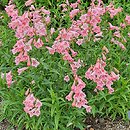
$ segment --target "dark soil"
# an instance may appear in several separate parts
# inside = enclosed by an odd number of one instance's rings
[[[95,118],[91,117],[87,117],[86,122],[85,120],[86,128],[85,130],[130,130],[130,122],[124,122],[120,119],[122,118],[118,118],[114,121],[113,121],[109,118],[103,119],[105,118],[97,118],[97,117]],[[7,120],[5,120],[1,122],[0,125],[0,130],[7,130],[7,129],[10,125]],[[17,128],[12,128],[9,130],[17,130]],[[79,130],[81,129],[76,128],[73,130]]]
[[[111,121],[113,120],[109,118],[103,119],[105,118],[99,118],[87,117],[86,121],[85,122],[87,126],[86,130],[130,130],[130,122],[124,122],[121,118],[117,118],[115,121]]]

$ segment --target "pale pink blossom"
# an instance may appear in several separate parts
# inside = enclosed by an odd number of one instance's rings
[[[35,84],[35,80],[33,80],[32,79],[31,84]]]
[[[72,49],[70,49],[71,53],[72,53],[72,57],[74,57],[79,53],[76,52]]]
[[[73,91],[71,91],[66,97],[66,98],[68,101],[72,101],[72,99]]]
[[[71,2],[70,7],[74,9],[77,8],[78,4],[77,1],[76,3],[72,3]]]
[[[79,9],[75,9],[70,12],[70,17],[71,19],[75,17],[80,11]]]
[[[120,49],[126,50],[125,46],[120,42],[116,40],[113,38],[111,40],[112,44],[113,43],[120,46],[122,48]]]
[[[83,42],[85,40],[81,39],[78,39],[76,43],[77,44],[80,46]]]
[[[109,53],[109,51],[107,47],[105,46],[104,45],[102,49],[105,53],[105,54]]]
[[[29,95],[29,94],[31,90],[29,87],[25,93],[26,96]]]
[[[111,18],[112,18],[118,14],[118,13],[122,11],[122,8],[120,7],[119,6],[116,10],[112,2],[106,7],[106,9],[109,13]]]
[[[30,8],[30,10],[35,10],[35,9],[34,5],[31,5]]]
[[[129,26],[130,24],[130,16],[128,15],[126,15],[125,21],[126,21]]]
[[[28,6],[29,6],[36,1],[32,0],[29,0],[27,1],[26,1],[25,5]]]
[[[126,24],[124,23],[120,23],[120,26],[123,28],[127,27],[126,26]]]
[[[31,58],[31,66],[36,67],[40,64],[35,58]]]
[[[48,25],[49,24],[51,20],[50,17],[51,16],[47,16],[45,19],[45,21]]]
[[[50,54],[54,54],[55,53],[55,49],[54,49],[50,47],[46,46],[46,47],[48,50]]]
[[[83,106],[85,107],[87,112],[91,112],[92,107],[87,105]]]
[[[39,99],[35,98],[33,94],[29,93],[26,98],[23,102],[23,103],[25,106],[24,107],[24,111],[28,114],[29,114],[30,117],[35,116],[39,116],[40,114],[40,109],[42,105],[41,101]]]
[[[45,14],[48,15],[50,15],[50,11],[45,9],[44,5],[40,10],[41,11]]]
[[[37,48],[41,48],[44,44],[40,38],[38,38],[37,43],[34,39],[34,46]]]
[[[116,33],[115,31],[113,35],[119,38],[121,38],[121,36],[120,31],[116,31]]]
[[[6,74],[6,80],[8,88],[10,88],[10,87],[12,83],[12,72],[11,71],[7,73]]]
[[[66,0],[66,4],[69,5],[69,0]]]
[[[69,82],[70,79],[68,75],[67,74],[64,78],[64,81]]]
[[[113,26],[110,22],[108,23],[110,27],[108,28],[111,30],[117,30],[118,32],[119,28],[118,26]]]
[[[106,55],[105,57],[104,53],[102,53],[102,57],[105,62],[106,59]]]
[[[51,28],[51,36],[55,31],[55,29],[53,28]]]
[[[23,72],[29,68],[27,67],[22,67],[24,68],[19,68],[17,71],[19,76],[22,72]]]

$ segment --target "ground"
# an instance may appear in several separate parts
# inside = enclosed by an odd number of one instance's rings
[[[130,122],[124,122],[120,119],[122,118],[118,118],[114,121],[111,121],[113,120],[106,118],[108,119],[99,118],[95,118],[89,117],[88,119],[87,117],[85,124],[86,122],[87,128],[84,130],[130,130]],[[7,130],[7,128],[10,124],[6,121],[8,120],[5,120],[1,122],[0,125],[0,130]],[[15,128],[11,128],[13,129],[8,129],[11,130],[18,130]],[[78,130],[80,129],[76,129],[74,130]]]

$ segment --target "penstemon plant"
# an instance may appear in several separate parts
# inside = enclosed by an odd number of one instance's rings
[[[120,75],[118,70],[110,65],[108,57],[110,56],[111,48],[114,47],[123,52],[127,50],[127,38],[130,37],[129,29],[130,21],[130,16],[126,15],[122,20],[119,20],[120,14],[121,16],[124,9],[120,7],[116,8],[112,2],[106,6],[102,0],[92,0],[89,7],[85,9],[81,6],[85,3],[80,0],[78,0],[74,3],[69,2],[68,0],[58,5],[58,10],[61,15],[61,19],[65,19],[69,21],[68,26],[64,25],[60,19],[59,27],[53,26],[54,23],[57,16],[52,14],[51,10],[48,10],[45,6],[37,7],[34,0],[29,0],[25,2],[26,11],[20,14],[13,0],[10,0],[5,9],[6,12],[11,19],[8,25],[15,33],[15,36],[17,40],[15,45],[13,45],[11,51],[13,54],[15,64],[13,70],[9,70],[8,72],[1,73],[1,79],[5,80],[11,96],[11,89],[16,90],[15,86],[22,85],[26,82],[26,88],[21,88],[19,93],[23,100],[17,110],[18,115],[13,118],[15,121],[18,117],[18,124],[13,123],[20,129],[26,128],[27,129],[43,129],[47,130],[70,129],[75,126],[84,129],[83,125],[79,124],[76,118],[79,115],[85,115],[82,109],[76,109],[79,108],[84,108],[88,112],[93,113],[93,105],[88,105],[94,101],[85,99],[87,96],[85,91],[87,83],[93,81],[94,85],[90,90],[100,94],[98,91],[103,91],[107,87],[109,95],[114,93],[114,81],[120,80]],[[86,52],[91,50],[94,51],[94,46],[102,43],[105,38],[105,35],[108,36],[107,43],[110,43],[99,47],[100,54],[96,55],[94,61],[90,61],[85,59]],[[49,123],[49,118],[41,117],[46,113],[46,117],[50,117],[53,121]],[[26,75],[29,80],[22,82],[22,78],[26,79]],[[68,86],[64,88],[63,79]],[[72,101],[72,107],[78,107],[73,109],[68,101]],[[62,116],[64,110],[67,110],[65,116]],[[118,19],[117,23],[114,22],[115,19]],[[44,84],[46,88],[40,87]],[[91,55],[88,52],[86,57]],[[51,82],[49,76],[51,75],[52,77]],[[54,84],[61,87],[54,87]],[[28,121],[32,119],[32,124]],[[46,95],[42,96],[44,91]],[[35,126],[35,120],[38,121]],[[62,122],[65,118],[67,121]],[[71,88],[67,88],[72,84]],[[44,74],[44,71],[49,74]],[[55,66],[56,70],[52,68]],[[71,115],[69,118],[67,114]],[[23,99],[24,95],[27,96]],[[36,73],[32,72],[36,70]],[[23,115],[21,111],[24,111]],[[70,91],[68,95],[68,90]],[[26,119],[22,118],[26,117]]]

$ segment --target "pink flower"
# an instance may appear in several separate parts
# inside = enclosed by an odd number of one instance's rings
[[[72,3],[71,2],[70,7],[74,9],[77,8],[78,4],[77,1],[76,3]]]
[[[35,107],[41,107],[42,105],[42,104],[37,98],[35,105]]]
[[[34,46],[37,48],[41,48],[44,44],[40,38],[38,38],[37,43],[34,39]]]
[[[129,26],[130,24],[130,16],[128,15],[126,15],[125,21],[126,21]]]
[[[35,98],[33,94],[29,93],[26,98],[23,102],[23,103],[25,106],[24,105],[24,110],[26,113],[30,115],[30,117],[35,116],[33,115],[38,116],[40,115],[40,108],[42,105],[42,104],[40,100]]]
[[[74,80],[72,87],[71,86],[71,91],[66,97],[66,98],[68,101],[72,101],[72,97],[73,99],[73,101],[72,106],[75,107],[81,108],[82,107],[86,108],[86,111],[89,112],[91,111],[91,107],[87,105],[88,101],[85,99],[86,95],[85,94],[82,90],[85,86],[86,85],[76,74]]]
[[[10,87],[12,83],[12,72],[11,71],[7,73],[6,74],[6,80],[8,88],[10,88]]]
[[[71,62],[75,61],[74,60],[68,52],[67,51],[64,53],[63,60],[65,60]]]
[[[31,65],[30,58],[28,55],[27,62],[27,66],[30,66]]]
[[[75,17],[80,11],[79,9],[75,9],[70,12],[70,17],[71,19]]]
[[[30,10],[35,10],[35,9],[34,5],[31,5],[30,8]]]
[[[26,44],[25,42],[24,51],[28,51],[27,52],[31,50],[32,50],[32,46],[31,45],[33,41],[33,38],[31,38]]]
[[[125,46],[120,42],[116,40],[113,38],[111,40],[112,44],[113,43],[120,46],[122,48],[120,49],[126,50]]]
[[[92,107],[87,105],[83,106],[85,107],[87,112],[91,112]]]
[[[122,11],[122,8],[119,8],[115,9],[113,3],[111,2],[106,8],[106,9],[109,13],[111,18],[112,18],[120,12]]]
[[[31,58],[31,60],[32,64],[30,64],[34,67],[36,67],[40,64],[35,58]]]
[[[29,0],[27,1],[26,1],[25,5],[28,6],[29,6],[36,1],[32,0]]]
[[[105,53],[105,54],[109,53],[109,51],[107,47],[105,45],[102,49]]]
[[[67,75],[64,77],[64,81],[68,82],[70,79],[68,75]]]
[[[18,69],[17,73],[18,71],[18,75],[19,75],[23,72],[28,69],[28,67],[25,67]]]
[[[71,91],[66,97],[66,98],[68,101],[72,101],[72,99],[73,91]]]
[[[104,53],[102,53],[102,57],[105,62],[106,59],[106,55],[105,57]]]
[[[77,39],[79,40],[75,43],[78,44],[79,46],[83,43],[83,39]]]
[[[119,75],[117,75],[113,72],[111,72],[110,76],[104,68],[106,65],[106,64],[102,59],[98,59],[96,64],[95,65],[90,67],[86,72],[85,74],[85,78],[92,80],[96,83],[97,83],[96,89],[93,90],[96,91],[97,91],[97,89],[101,91],[105,89],[103,88],[106,84],[107,89],[108,87],[109,93],[111,93],[115,90],[110,86],[114,83],[112,82],[115,81],[119,79]]]
[[[35,84],[35,80],[33,80],[32,79],[31,84]]]
[[[45,7],[43,7],[39,10],[42,11],[44,14],[49,15],[50,15],[50,11],[45,9]]]
[[[121,35],[119,31],[115,31],[117,32],[114,32],[114,36],[119,37],[117,38],[121,38]]]
[[[110,30],[119,30],[119,27],[115,26],[113,26],[110,22],[108,23],[110,27]]]
[[[45,18],[45,21],[48,25],[50,22],[50,16],[48,16]]]
[[[66,0],[66,4],[69,5],[69,0]]]
[[[94,26],[92,30],[96,33],[100,33],[101,31],[100,27],[98,26]]]
[[[127,27],[126,26],[126,24],[124,23],[120,23],[120,26],[123,28]]]
[[[72,57],[74,57],[79,53],[76,52],[72,49],[70,49],[71,53],[72,53]]]
[[[55,52],[56,51],[52,48],[47,46],[46,47],[48,50],[50,54],[54,54]]]
[[[111,77],[113,81],[119,80],[119,73],[117,76],[112,70],[111,75]]]
[[[33,19],[37,21],[34,22],[34,27],[36,31],[36,34],[40,36],[46,36],[47,35],[47,31],[44,23],[41,22],[41,17],[39,15],[38,13],[38,16],[35,16],[39,18],[37,18]]]
[[[55,31],[55,29],[53,28],[51,28],[51,36]]]

